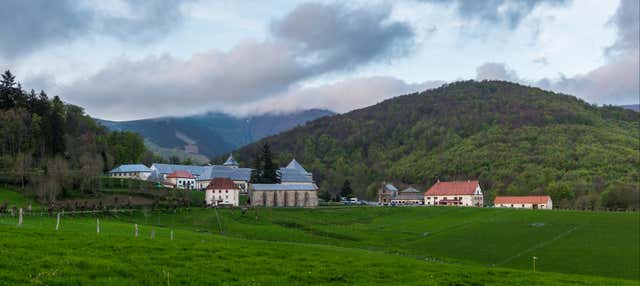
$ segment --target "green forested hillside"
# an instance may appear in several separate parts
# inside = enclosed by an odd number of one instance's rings
[[[66,104],[56,95],[51,100],[45,92],[25,91],[10,71],[2,73],[0,81],[0,185],[12,184],[18,186],[23,192],[37,197],[40,202],[53,202],[74,193],[82,193],[96,195],[101,187],[100,178],[104,172],[119,164],[143,162],[149,163],[155,160],[154,155],[146,149],[143,138],[132,132],[112,132],[99,125],[78,106]]]
[[[293,156],[312,171],[321,188],[330,195],[336,193],[345,180],[349,180],[359,196],[372,198],[382,180],[428,187],[437,180],[479,179],[487,195],[486,201],[490,203],[495,195],[551,194],[557,206],[577,208],[638,208],[639,194],[638,186],[640,163],[640,114],[617,107],[596,107],[574,97],[502,81],[466,81],[449,84],[433,90],[397,97],[372,106],[333,117],[323,118],[240,149],[241,160],[248,163],[260,145],[267,141],[279,156],[281,165]]]

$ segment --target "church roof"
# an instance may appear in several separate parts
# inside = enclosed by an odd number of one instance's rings
[[[233,154],[230,154],[226,161],[222,164],[225,166],[238,166],[239,164],[235,160],[232,155]]]
[[[293,169],[306,173],[308,173],[294,158],[287,166],[286,168],[289,169]]]
[[[313,179],[312,174],[308,172],[294,159],[284,168],[280,168],[278,171],[280,176],[280,181],[284,183],[313,183]]]

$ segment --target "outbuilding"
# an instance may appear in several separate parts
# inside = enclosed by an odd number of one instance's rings
[[[497,208],[516,208],[539,209],[552,209],[553,205],[550,196],[496,196],[494,200],[494,206]]]

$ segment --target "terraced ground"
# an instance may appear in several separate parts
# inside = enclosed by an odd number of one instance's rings
[[[616,213],[453,208],[417,208],[323,207],[316,209],[266,209],[250,210],[243,214],[238,210],[221,209],[216,211],[211,209],[197,209],[167,213],[140,211],[130,215],[101,216],[101,234],[96,234],[96,217],[62,217],[60,230],[55,230],[55,218],[35,216],[25,217],[23,227],[16,227],[17,219],[5,216],[0,219],[0,285],[31,284],[95,284],[112,285],[135,284],[232,284],[271,285],[294,284],[440,284],[463,285],[502,284],[550,285],[555,284],[638,285],[640,261],[640,218],[638,213]],[[536,273],[531,272],[531,256],[538,256]],[[134,223],[139,224],[139,237],[134,236]]]

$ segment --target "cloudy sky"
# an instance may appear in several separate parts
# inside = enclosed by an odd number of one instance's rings
[[[60,95],[65,101],[82,106],[93,116],[114,120],[126,120],[162,116],[179,116],[211,111],[220,111],[239,115],[269,112],[285,112],[310,108],[325,108],[340,112],[371,105],[390,97],[439,86],[443,83],[466,79],[504,79],[575,95],[594,104],[639,104],[639,5],[637,0],[430,0],[338,2],[330,1],[268,1],[86,0],[7,0],[0,10],[0,68],[13,70],[26,89],[46,90],[50,95]]]

